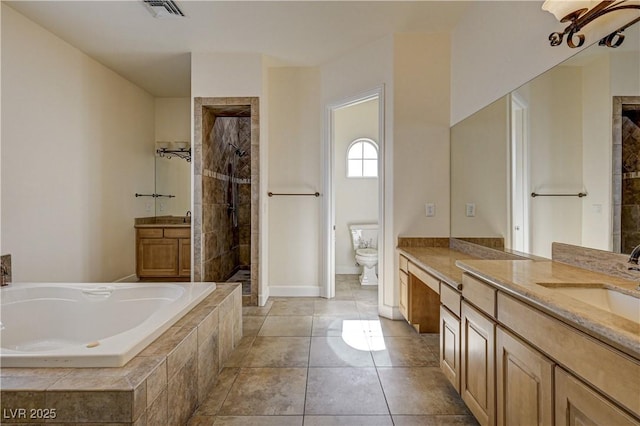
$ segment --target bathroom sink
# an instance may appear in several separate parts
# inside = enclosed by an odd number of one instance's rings
[[[603,284],[540,284],[548,288],[552,288],[557,292],[578,300],[595,307],[625,318],[640,324],[640,296],[623,292]]]

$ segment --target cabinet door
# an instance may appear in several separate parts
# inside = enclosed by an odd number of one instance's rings
[[[190,270],[191,262],[191,239],[179,239],[179,276],[184,277],[190,277],[191,269]]]
[[[178,254],[179,248],[177,239],[149,239],[141,238],[138,243],[137,274],[140,277],[159,277],[176,276],[178,273]]]
[[[463,300],[461,315],[461,395],[470,410],[482,426],[492,426],[496,424],[495,413],[495,360],[494,356],[495,340],[495,323]]]
[[[497,422],[498,426],[524,425],[535,425],[542,426],[553,425],[553,362],[534,349],[500,327],[497,327],[496,338],[496,380]]]
[[[400,289],[400,293],[399,308],[401,313],[406,320],[409,320],[408,313],[408,303],[409,299],[408,286],[408,275],[404,271],[400,270],[399,273]]]
[[[440,367],[444,374],[454,387],[459,394],[460,392],[460,319],[453,315],[448,309],[441,305],[440,312]]]
[[[623,410],[613,404],[573,376],[556,366],[555,371],[556,384],[555,389],[555,412],[556,426],[579,426],[639,426],[640,422],[626,414]]]

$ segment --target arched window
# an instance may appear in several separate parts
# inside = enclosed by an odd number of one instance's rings
[[[347,153],[347,177],[353,178],[360,177],[370,177],[374,178],[378,176],[378,149],[377,145],[373,140],[365,138],[359,138],[352,142],[349,147]]]

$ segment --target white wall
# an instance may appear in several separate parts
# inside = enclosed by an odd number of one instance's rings
[[[62,281],[73,282],[112,281],[135,273],[134,218],[145,215],[144,200],[134,197],[135,192],[151,193],[153,189],[153,170],[154,102],[150,95],[2,3],[2,10],[2,251],[12,254],[14,281]]]
[[[503,97],[452,127],[451,132],[451,237],[508,237],[508,227],[509,199],[508,195],[509,109],[508,97]],[[476,216],[466,217],[466,203],[474,203],[476,207]]]
[[[579,67],[559,67],[534,80],[530,85],[529,114],[532,125],[530,127],[530,180],[531,190],[540,193],[576,193],[584,190],[582,163],[582,111],[579,107],[582,102],[582,73]],[[576,197],[537,197],[530,200],[531,249],[533,254],[551,258],[551,243],[555,241],[578,245],[582,243],[582,201]]]
[[[555,47],[549,46],[548,35],[555,31],[562,31],[566,25],[558,22],[552,14],[541,10],[542,0],[534,1],[478,1],[471,5],[456,27],[452,35],[451,110],[451,124],[454,124],[508,93],[582,49],[571,49],[565,44]],[[584,33],[588,36],[583,48],[611,32],[597,28],[593,33]]]
[[[601,117],[612,117],[612,104],[610,84],[610,61],[608,55],[603,55],[582,68],[582,136],[583,140],[582,153],[582,177],[588,196],[582,199],[582,238],[581,245],[602,250],[612,250],[612,194],[611,190],[612,176],[612,123],[610,119],[606,120]]]
[[[272,68],[268,70],[269,88],[269,152],[269,191],[287,193],[307,193],[322,192],[321,155],[321,143],[320,74],[318,68]],[[319,279],[321,263],[320,241],[321,199],[313,197],[274,197],[268,199],[269,207],[269,291],[271,296],[319,296],[321,283]]]
[[[335,236],[335,266],[336,274],[359,274],[360,268],[356,265],[349,225],[356,223],[378,223],[378,178],[347,178],[347,150],[353,141],[360,138],[368,138],[377,143],[379,139],[379,118],[378,114],[379,102],[375,99],[340,109],[335,112],[334,119],[334,150],[335,218],[336,229]]]
[[[169,158],[156,156],[155,165],[155,181],[157,193],[175,195],[175,198],[156,198],[155,203],[155,212],[156,216],[170,215],[181,216],[191,209],[191,163],[176,157]],[[185,141],[190,143],[191,100],[188,96],[183,98],[155,98],[155,142],[181,142]]]

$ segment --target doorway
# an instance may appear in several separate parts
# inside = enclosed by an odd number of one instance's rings
[[[258,268],[259,250],[258,216],[259,196],[258,145],[259,141],[258,98],[195,98],[194,113],[194,206],[193,210],[194,228],[194,281],[232,282],[242,282],[242,305],[257,305],[259,290]]]
[[[511,96],[510,113],[511,117],[511,163],[510,167],[511,173],[511,210],[510,247],[515,250],[524,253],[530,252],[529,241],[529,212],[528,169],[528,105],[526,101],[514,92]]]
[[[365,289],[369,292],[378,290],[373,299],[379,301],[382,295],[383,281],[384,213],[383,209],[384,195],[384,113],[383,87],[370,91],[327,106],[325,124],[324,172],[325,180],[324,215],[324,232],[323,281],[322,296],[328,298],[340,297],[340,289],[336,292],[336,281],[343,287],[348,282],[352,290]],[[377,239],[369,238],[370,230],[362,243],[377,248],[377,265],[369,267],[369,275],[362,285],[360,277],[363,272],[363,266],[356,263],[352,232],[357,225],[377,225]],[[377,288],[372,279],[377,279]]]

